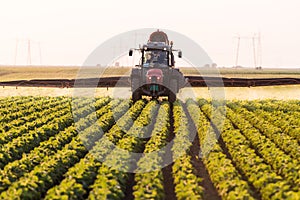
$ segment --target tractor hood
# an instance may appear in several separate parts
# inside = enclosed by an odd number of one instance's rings
[[[150,69],[149,71],[148,69],[146,76],[149,77],[154,77],[152,76],[159,77],[163,77],[163,73],[161,69]]]

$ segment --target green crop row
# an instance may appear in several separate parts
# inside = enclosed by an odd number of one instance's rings
[[[105,114],[98,116],[102,116],[98,119],[94,119],[94,116],[92,121],[87,121],[84,117],[84,123],[88,123],[90,125],[87,129],[83,130],[80,128],[81,129],[76,128],[81,131],[79,135],[81,140],[82,140],[87,149],[91,149],[94,145],[96,141],[97,141],[103,136],[104,132],[108,131],[116,122],[122,115],[126,113],[128,107],[129,101],[124,100],[126,101],[123,101],[119,104],[116,103],[119,101],[110,102],[113,104],[113,108],[110,108],[111,104],[108,104],[108,111],[107,108],[105,113]]]
[[[10,102],[8,99],[7,102],[1,104],[0,111],[0,116],[2,116],[0,123],[8,122],[14,119],[17,119],[25,114],[30,114],[30,113],[35,111],[35,105],[47,105],[48,103],[52,103],[58,101],[64,101],[67,99],[65,98],[60,98],[62,97],[54,98],[33,97],[28,97],[24,98],[16,98],[15,101]]]
[[[158,109],[158,105],[156,101],[150,101],[146,106],[130,128],[121,140],[117,144],[115,148],[106,156],[105,163],[101,165],[98,171],[97,179],[93,185],[88,198],[91,199],[123,199],[125,196],[125,190],[128,183],[129,175],[126,171],[134,170],[133,165],[137,158],[133,157],[131,153],[138,152],[136,151],[141,150],[144,142],[144,140],[133,136],[139,134],[142,136],[147,134],[149,131],[149,127],[153,125],[156,114]]]
[[[271,167],[265,163],[263,159],[256,155],[255,149],[251,149],[251,144],[244,135],[242,135],[239,129],[235,129],[234,126],[229,119],[225,118],[223,122],[217,119],[215,120],[218,130],[222,131],[221,137],[222,137],[231,156],[237,167],[246,177],[248,182],[252,184],[257,191],[259,191],[259,194],[257,198],[268,199],[291,199],[298,198],[298,194],[293,191],[292,185],[289,184],[288,181],[284,180],[281,176],[277,175]],[[217,116],[224,117],[224,109],[216,108],[209,105],[204,105],[205,109],[210,113],[212,109],[216,113],[215,117],[218,118]],[[230,111],[226,114],[230,116]]]
[[[255,114],[256,115],[261,117],[268,121],[282,130],[282,132],[289,135],[298,141],[299,145],[300,143],[300,112],[299,112],[292,110],[286,113],[280,109],[278,107],[278,110],[266,111],[267,109],[264,104],[260,104],[256,102],[249,102],[243,101],[245,102],[238,101],[240,102],[235,102],[228,105],[238,107],[243,107],[250,111],[254,112]]]
[[[294,112],[299,112],[300,110],[300,105],[298,100],[288,100],[284,101],[276,100],[268,99],[270,100],[261,100],[247,101],[243,101],[248,104],[247,108],[251,110],[262,109],[268,112],[281,111],[285,113]]]
[[[270,139],[263,135],[247,121],[239,116],[238,114],[234,113],[231,109],[227,109],[227,115],[228,117],[236,127],[240,129],[240,130],[255,148],[258,153],[264,158],[265,162],[269,164],[278,174],[284,177],[288,181],[298,187],[299,187],[300,183],[300,167],[298,161],[293,159],[283,151],[278,148]]]
[[[71,168],[68,171],[64,176],[65,177],[60,183],[60,184],[50,189],[47,193],[45,199],[59,199],[63,198],[70,199],[83,199],[87,197],[88,190],[90,185],[92,185],[96,178],[98,168],[101,164],[99,161],[101,153],[102,158],[109,153],[109,148],[100,142],[96,142],[95,145],[91,151],[75,165]],[[128,124],[131,124],[131,120],[135,120],[143,108],[145,103],[142,101],[137,101],[117,122],[105,135],[106,137],[109,133],[114,134],[115,126],[122,130],[128,130]]]
[[[24,105],[23,106],[28,109],[23,109],[23,107],[15,107],[14,106],[15,110],[8,111],[6,112],[2,112],[0,115],[1,116],[0,121],[0,129],[2,129],[6,131],[6,132],[12,128],[15,127],[19,126],[27,122],[31,122],[41,116],[51,108],[56,106],[60,104],[64,104],[67,106],[69,105],[65,102],[68,102],[66,98],[60,101],[55,101],[51,100],[41,101],[31,102]]]
[[[51,98],[40,97],[26,96],[19,96],[17,97],[11,96],[9,97],[4,97],[6,98],[1,97],[0,100],[0,109],[1,111],[7,109],[14,109],[19,105],[26,104],[28,102],[32,101],[47,100]]]
[[[283,131],[279,128],[264,120],[264,118],[259,115],[253,113],[248,111],[244,108],[232,108],[235,112],[237,114],[242,117],[248,121],[256,128],[262,133],[269,138],[282,150],[287,154],[299,161],[300,159],[300,147],[297,141],[287,134],[282,132]]]
[[[57,111],[63,111],[65,114],[70,112],[70,108],[68,106],[68,102],[56,102],[55,104],[51,104],[46,107],[41,113],[35,113],[32,115],[28,116],[24,116],[17,119],[6,124],[4,127],[5,133],[4,131],[1,135],[0,133],[0,144],[4,144],[7,143],[15,138],[27,133],[32,130],[34,130],[46,124],[51,123],[51,121],[55,120],[55,119],[60,117],[62,113],[58,113]]]
[[[74,127],[71,126],[65,130],[60,132],[56,135],[51,137],[48,141],[41,142],[40,146],[35,148],[27,154],[23,154],[22,158],[20,160],[16,160],[7,164],[4,169],[0,170],[0,192],[6,190],[11,184],[17,180],[26,173],[30,172],[35,166],[39,164],[43,161],[45,157],[54,155],[58,150],[60,150],[68,143],[77,135],[77,133]]]
[[[27,153],[33,149],[33,148],[38,146],[41,142],[46,140],[50,137],[53,136],[59,132],[72,125],[73,122],[72,117],[70,112],[58,111],[56,113],[51,115],[57,115],[61,114],[59,118],[56,118],[46,125],[44,125],[39,128],[30,131],[26,134],[21,135],[21,136],[14,139],[11,142],[4,144],[0,150],[0,167],[1,169],[8,163],[21,158],[23,153]]]
[[[144,153],[145,155],[141,158],[137,164],[138,168],[136,171],[135,180],[136,184],[133,188],[133,194],[136,199],[165,199],[164,193],[163,180],[162,170],[161,170],[163,163],[163,157],[165,152],[162,148],[166,145],[167,141],[166,140],[168,136],[169,132],[170,124],[170,117],[169,115],[170,111],[170,107],[169,103],[165,102],[160,106],[156,120],[156,122],[152,131],[150,140],[146,143]]]
[[[83,146],[83,142],[77,137],[73,137],[72,142],[66,145],[62,150],[58,150],[55,154],[44,157],[43,162],[35,166],[34,169],[26,173],[19,179],[11,184],[6,191],[2,192],[1,195],[2,198],[16,198],[27,199],[25,198],[34,199],[40,199],[47,191],[50,188],[57,184],[61,179],[66,171],[72,166],[77,163],[80,158],[84,156],[87,152],[86,148]],[[115,123],[105,113],[98,121],[101,121],[100,125],[103,130],[107,129]],[[121,104],[114,109],[115,113],[118,115],[123,112],[122,109],[126,111],[126,102]],[[16,188],[19,190],[16,192]]]
[[[80,141],[79,141],[74,138],[71,143],[67,144],[64,148],[52,156],[46,157],[40,165],[36,166],[33,170],[26,174],[17,181],[12,184],[8,189],[0,194],[1,199],[41,199],[49,188],[58,183],[61,179],[63,175],[67,170],[70,167],[80,160],[78,159],[86,154],[86,150]]]
[[[187,103],[188,110],[196,126],[198,131],[198,135],[203,158],[202,158],[211,179],[220,196],[224,199],[254,199],[249,185],[241,176],[235,167],[232,162],[226,155],[223,151],[218,142],[217,134],[207,118],[208,117],[212,118],[212,116],[214,117],[213,121],[215,122],[218,120],[216,114],[212,115],[211,110],[207,110],[205,106],[207,105],[206,102],[200,101],[199,100],[199,106],[195,101],[191,100],[188,100]],[[199,107],[201,105],[201,111]],[[222,117],[220,120],[222,121]]]
[[[178,101],[173,104],[174,128],[174,135],[175,133],[174,143],[172,148],[174,163],[172,167],[172,172],[174,180],[175,192],[177,199],[203,199],[203,189],[200,185],[201,179],[195,175],[194,169],[191,163],[191,157],[189,153],[189,150],[192,145],[192,142],[190,138],[191,133],[189,129],[188,119],[183,108],[182,102]]]

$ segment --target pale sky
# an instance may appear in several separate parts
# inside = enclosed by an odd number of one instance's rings
[[[97,0],[73,1],[55,0],[0,0],[0,64],[14,64],[14,58],[17,38],[19,42],[17,64],[27,64],[27,45],[26,40],[31,39],[32,64],[40,64],[39,55],[39,43],[41,47],[43,65],[81,65],[92,51],[103,42],[120,33],[136,29],[147,28],[155,28],[168,29],[185,35],[198,43],[219,66],[233,66],[235,62],[235,51],[237,40],[233,38],[238,35],[252,37],[254,33],[261,32],[262,54],[262,66],[273,67],[300,67],[300,4],[298,0],[205,0],[188,0],[184,1],[170,0],[154,0],[150,1],[136,0],[109,0],[105,1]],[[239,64],[245,66],[253,66],[253,56],[252,41],[248,39],[242,39],[240,45],[240,55]]]

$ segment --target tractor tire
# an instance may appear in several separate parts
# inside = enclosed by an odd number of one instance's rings
[[[140,90],[135,90],[132,94],[132,101],[135,102],[141,99],[142,97],[142,96],[139,91]]]
[[[171,79],[170,84],[168,99],[168,100],[170,103],[174,103],[176,100],[176,94],[178,90],[178,83],[176,79]]]

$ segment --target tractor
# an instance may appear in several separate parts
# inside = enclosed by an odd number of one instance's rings
[[[141,58],[139,64],[132,69],[130,77],[131,86],[132,94],[132,100],[136,101],[142,98],[142,96],[149,96],[155,99],[164,96],[168,97],[169,102],[173,103],[176,99],[176,95],[180,89],[184,87],[185,83],[185,79],[183,75],[178,68],[175,68],[174,51],[178,51],[178,57],[181,58],[182,56],[182,51],[180,50],[173,49],[173,41],[169,42],[167,34],[162,31],[158,30],[151,34],[147,43],[147,44],[142,45],[137,49],[129,49],[129,56],[132,56],[134,51],[139,51],[141,54]]]

